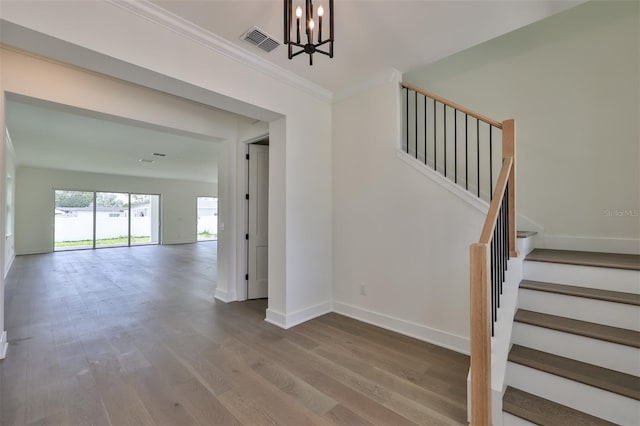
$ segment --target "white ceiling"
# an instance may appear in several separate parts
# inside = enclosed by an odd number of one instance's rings
[[[255,25],[279,41],[283,41],[283,0],[152,0],[152,3],[265,59],[321,86],[337,95],[349,91],[349,87],[380,75],[392,67],[404,73],[526,25],[583,2],[571,0],[439,0],[335,0],[335,55],[333,59],[319,54],[314,55],[314,66],[309,66],[308,56],[303,54],[289,61],[285,45],[267,53],[240,39],[241,35]],[[328,0],[315,0],[314,7],[323,4],[327,11]],[[293,6],[304,5],[304,0],[293,0]]]
[[[240,36],[251,27],[257,26],[278,40],[283,38],[283,0],[151,0],[150,6],[158,8],[162,14],[174,15],[218,36],[260,58],[329,90],[336,96],[349,92],[351,88],[394,69],[405,73],[583,2],[579,0],[478,0],[474,1],[396,0],[335,0],[335,56],[332,60],[323,55],[314,55],[314,66],[309,66],[306,54],[289,61],[283,45],[268,54],[242,40]],[[134,122],[45,103],[15,98],[7,101],[6,122],[15,148],[18,164],[33,166],[138,176],[171,178],[213,182],[217,181],[217,165],[220,140]],[[142,158],[153,159],[152,152],[160,152],[168,154],[151,164],[138,162]],[[323,2],[326,10],[328,0],[316,0],[315,7]],[[294,6],[304,2],[294,0]]]
[[[222,139],[188,134],[183,132],[87,111],[74,109],[40,101],[29,100],[12,96],[6,101],[6,123],[15,151],[18,165],[121,175],[192,180],[206,182],[217,182],[217,165]],[[152,153],[165,153],[166,157],[155,157]],[[140,159],[154,160],[153,163],[139,162]]]

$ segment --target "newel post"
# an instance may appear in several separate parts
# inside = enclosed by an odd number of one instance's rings
[[[517,257],[516,238],[517,238],[516,225],[516,149],[515,145],[516,141],[516,137],[515,120],[511,119],[502,122],[502,151],[503,159],[509,157],[513,157],[513,162],[508,181],[508,191],[507,198],[508,202],[509,238],[509,253],[511,257]]]
[[[489,291],[490,285],[490,249],[488,244],[476,243],[470,246],[470,298],[471,302],[470,313],[470,327],[471,347],[470,351],[471,387],[471,425],[491,425],[491,341]]]

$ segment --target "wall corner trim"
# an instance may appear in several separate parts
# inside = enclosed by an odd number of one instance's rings
[[[333,306],[333,311],[340,314],[402,334],[411,337],[424,341],[461,353],[468,355],[470,342],[468,338],[432,328],[426,326],[361,308],[350,304],[334,301]]]
[[[265,321],[276,326],[281,328],[286,329],[286,315],[272,309],[268,308],[266,311]]]
[[[5,359],[8,347],[7,336],[7,331],[4,331],[0,337],[0,360]]]
[[[274,64],[251,52],[246,50],[207,30],[146,0],[129,1],[125,0],[106,0],[108,3],[162,26],[178,34],[204,46],[218,53],[265,74],[281,82],[296,88],[327,102],[331,102],[333,97],[332,92],[279,66]]]
[[[232,302],[236,300],[230,293],[224,290],[217,288],[216,288],[214,293],[214,297],[215,299],[220,301],[226,303]]]
[[[284,329],[287,329],[325,314],[332,312],[332,301],[326,301],[294,312],[290,314],[284,314],[271,309],[267,309],[265,321]]]

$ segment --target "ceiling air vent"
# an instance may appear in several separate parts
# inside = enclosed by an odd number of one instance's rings
[[[279,46],[281,43],[274,38],[270,36],[263,31],[256,27],[253,27],[243,34],[242,39],[267,52],[270,52]]]

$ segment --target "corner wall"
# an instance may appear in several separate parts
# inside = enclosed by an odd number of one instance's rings
[[[611,0],[589,2],[477,46],[405,75],[405,80],[497,119],[515,118],[517,124],[518,210],[529,222],[521,221],[521,228],[540,226],[544,231],[543,246],[552,248],[640,253],[640,39],[640,2]]]
[[[156,179],[48,169],[25,167],[18,167],[16,177],[16,254],[44,253],[53,251],[54,221],[54,189],[161,194],[161,243],[166,244],[178,244],[197,241],[196,229],[197,217],[196,196],[217,196],[216,184],[165,179]]]
[[[479,237],[485,215],[396,157],[399,146],[398,122],[400,90],[398,81],[392,81],[367,90],[335,104],[333,111],[333,164],[334,224],[333,239],[334,311],[468,354],[469,318],[469,245]]]

